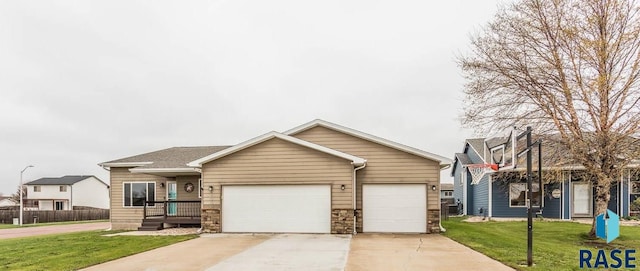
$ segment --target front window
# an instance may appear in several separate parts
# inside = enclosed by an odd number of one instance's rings
[[[527,197],[527,183],[511,183],[509,193],[510,203],[510,207],[526,207]],[[540,206],[541,202],[541,196],[540,188],[538,183],[532,183],[532,192],[533,198],[531,204],[536,207]]]
[[[67,190],[67,186],[60,186],[59,189],[60,192],[66,192]]]
[[[41,192],[41,187],[39,186],[34,186],[33,189],[34,192]]]
[[[55,201],[55,210],[64,210],[64,202],[62,201]]]
[[[155,182],[138,182],[134,183],[124,183],[124,207],[140,206],[144,206],[145,201],[155,201]],[[148,206],[153,206],[153,203],[149,203]]]
[[[445,191],[444,194],[445,197],[451,197],[453,196],[453,192],[451,191]]]

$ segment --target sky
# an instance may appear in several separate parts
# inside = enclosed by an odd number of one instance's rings
[[[98,163],[175,146],[233,145],[270,131],[284,131],[315,119],[322,119],[447,157],[462,150],[465,138],[474,136],[473,131],[463,128],[460,121],[464,105],[462,72],[456,63],[456,57],[469,52],[470,37],[491,19],[501,0],[408,1],[402,0],[376,1],[215,0],[201,1],[90,1],[0,1],[0,193],[7,195],[16,191],[23,167],[34,165],[23,173],[24,182],[46,177],[69,175],[94,175],[108,183],[109,175]],[[452,182],[446,169],[442,175],[442,182]]]

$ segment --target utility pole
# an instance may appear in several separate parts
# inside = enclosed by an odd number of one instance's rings
[[[19,220],[19,225],[22,226],[23,224],[23,212],[24,208],[23,203],[24,192],[23,181],[23,174],[28,168],[33,167],[35,166],[31,165],[28,165],[21,171],[20,176],[20,187],[19,191],[20,201]]]

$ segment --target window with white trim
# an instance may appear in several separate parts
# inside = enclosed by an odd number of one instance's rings
[[[41,187],[39,186],[33,186],[33,191],[36,192],[41,192]]]
[[[155,182],[126,182],[122,184],[124,185],[123,194],[123,206],[128,207],[140,207],[144,206],[145,201],[155,201],[155,193],[156,195],[155,186]],[[153,206],[153,203],[149,203],[148,206]]]
[[[444,197],[452,197],[453,195],[453,191],[444,191]]]
[[[509,196],[510,202],[509,207],[527,207],[526,203],[527,201],[527,183],[511,183],[509,186]],[[539,207],[541,203],[541,197],[540,188],[538,183],[532,183],[532,195],[533,197],[532,202],[532,206]]]
[[[67,187],[66,185],[62,185],[60,186],[59,187],[59,191],[62,192],[67,192]]]

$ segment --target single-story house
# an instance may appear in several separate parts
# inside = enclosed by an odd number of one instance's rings
[[[27,195],[25,201],[33,201],[39,210],[71,210],[79,208],[86,207],[105,209],[109,208],[109,186],[98,178],[90,175],[69,175],[61,177],[47,177],[38,179],[25,184]]]
[[[0,207],[1,207],[17,206],[18,204],[17,203],[13,201],[11,196],[0,196]]]
[[[205,232],[329,233],[382,232],[406,232],[427,233],[440,232],[440,171],[450,166],[450,160],[444,157],[322,120],[315,120],[283,132],[270,132],[232,146],[175,147],[106,162],[98,164],[110,171],[111,185],[111,221],[113,229],[156,229],[168,224],[200,224]]]
[[[518,158],[517,153],[511,144],[512,136],[507,137],[477,138],[465,140],[462,152],[455,154],[450,174],[454,177],[454,198],[462,203],[462,214],[492,217],[527,217],[526,166],[522,157]],[[543,147],[543,184],[541,188],[536,177],[532,186],[533,198],[531,202],[537,211],[536,215],[548,218],[566,219],[592,217],[595,209],[594,192],[591,182],[586,181],[582,167],[574,165],[554,166],[563,163],[562,157],[569,153],[548,141]],[[611,196],[608,208],[621,216],[636,214],[640,211],[633,201],[640,197],[640,178],[636,164],[624,170],[622,176],[611,184]],[[534,149],[534,169],[537,168],[537,150]],[[479,165],[484,165],[476,177],[471,171],[478,170]],[[513,161],[519,161],[510,167]],[[492,169],[489,165],[496,165]]]

